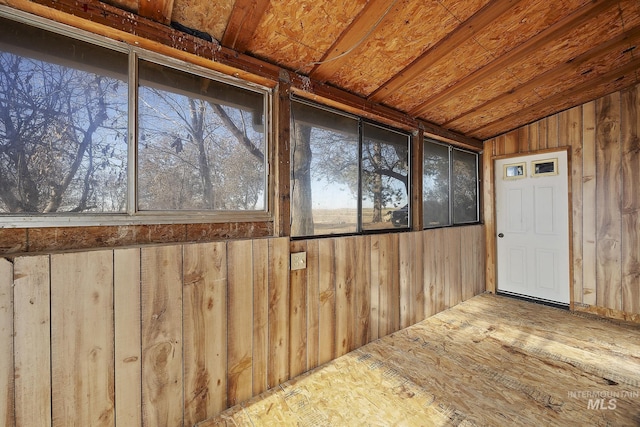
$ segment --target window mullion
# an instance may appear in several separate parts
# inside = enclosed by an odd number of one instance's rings
[[[137,157],[138,139],[137,135],[138,99],[138,58],[135,51],[130,51],[129,56],[129,68],[128,73],[129,79],[128,92],[129,96],[128,113],[128,132],[129,136],[128,147],[127,191],[127,213],[130,215],[137,213],[137,170],[138,166]]]
[[[363,163],[362,159],[363,155],[363,149],[364,137],[363,124],[362,120],[358,120],[358,180],[357,213],[357,232],[361,233],[363,229],[362,210],[362,199],[363,193],[362,186],[363,184],[362,179],[363,175],[362,171],[363,167]]]

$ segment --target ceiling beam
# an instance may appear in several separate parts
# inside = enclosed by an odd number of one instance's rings
[[[600,97],[638,83],[639,79],[637,71],[640,66],[640,58],[637,58],[621,67],[616,69],[594,79],[589,80],[564,92],[559,93],[540,102],[472,130],[467,133],[484,140],[506,132],[535,120],[577,105],[579,103],[584,103],[585,94],[590,93],[590,99],[596,99]],[[576,99],[581,101],[576,103]]]
[[[351,23],[346,30],[342,32],[337,40],[323,56],[319,62],[311,71],[310,77],[317,81],[324,83],[340,69],[348,58],[347,52],[356,47],[366,39],[373,31],[376,25],[385,17],[389,10],[388,0],[370,0]]]
[[[374,102],[381,102],[396,91],[418,77],[441,59],[448,55],[458,47],[481,31],[522,0],[492,0],[484,6],[463,23],[421,55],[409,65],[385,83],[370,95],[369,99]]]
[[[222,38],[222,45],[241,52],[246,52],[249,44],[269,4],[269,0],[237,0],[234,4],[226,29]]]
[[[640,42],[640,25],[604,43],[600,44],[569,61],[561,63],[560,65],[509,91],[480,105],[459,114],[455,117],[442,124],[442,126],[455,129],[463,122],[482,123],[482,115],[488,111],[513,102],[527,93],[536,94],[536,88],[551,85],[558,82],[564,83],[565,90],[576,84],[568,78],[578,78],[582,75],[592,73],[596,61],[606,59],[606,55],[616,51],[621,58],[625,55],[631,56],[634,49]],[[598,74],[592,75],[592,79]]]
[[[591,1],[522,44],[483,67],[468,75],[457,83],[425,101],[408,113],[418,117],[448,99],[459,96],[485,79],[528,56],[552,40],[566,35],[580,25],[595,17],[606,9],[613,7],[617,7],[617,3],[606,1]]]
[[[166,25],[170,24],[172,15],[174,0],[138,0],[138,14],[141,16]]]

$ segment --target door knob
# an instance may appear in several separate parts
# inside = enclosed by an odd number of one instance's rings
[[[503,233],[499,233],[498,236],[499,238],[503,238],[504,236],[504,234]]]

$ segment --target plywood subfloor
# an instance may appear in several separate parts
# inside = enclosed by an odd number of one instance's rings
[[[551,426],[640,426],[640,325],[603,319],[484,293],[422,322],[370,343],[335,360],[224,412],[214,419],[201,423],[200,427],[241,425],[262,426],[282,425],[317,426],[461,425],[466,426],[540,425]]]

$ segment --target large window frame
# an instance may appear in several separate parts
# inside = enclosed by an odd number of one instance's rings
[[[411,182],[412,170],[411,157],[413,137],[410,132],[400,129],[314,102],[299,96],[291,96],[291,104],[291,219],[291,237],[295,239],[302,238],[383,233],[410,230],[412,225],[411,212],[411,199],[412,189]],[[317,222],[314,218],[314,212],[320,212],[329,208],[322,208],[318,211],[303,201],[298,190],[297,169],[314,168],[311,163],[304,165],[298,164],[297,130],[298,122],[304,126],[335,135],[327,137],[327,147],[341,144],[345,146],[357,144],[355,149],[348,150],[353,157],[348,167],[355,169],[356,173],[348,173],[356,182],[337,184],[333,182],[332,189],[325,191],[306,189],[313,194],[315,204],[318,197],[323,200],[332,199],[345,201],[347,191],[337,191],[337,187],[357,187],[351,196],[355,199],[349,207],[335,208],[339,211],[344,208],[356,213],[345,220],[346,226],[338,225],[343,224],[340,219],[333,223]],[[386,150],[381,156],[385,163],[394,157],[393,150],[398,157],[394,167],[405,168],[404,183],[404,195],[386,197],[388,203],[392,203],[395,207],[383,206],[375,201],[371,190],[365,191],[366,182],[365,173],[381,175],[380,167],[377,172],[365,171],[365,162],[371,168],[372,159],[365,161],[364,147],[375,142],[381,143],[377,146],[378,154]],[[397,188],[392,188],[391,184],[378,182],[378,193],[403,193]],[[365,218],[364,200],[367,200],[367,215],[377,213],[385,218]],[[296,202],[307,207],[302,214],[298,214]],[[309,145],[321,145],[311,141],[315,138],[308,128]],[[316,172],[308,171],[309,176],[314,176],[316,182],[320,179]],[[402,219],[395,222],[393,212],[397,212]],[[319,119],[324,115],[333,115],[333,129],[330,117]],[[309,219],[313,224],[313,232],[306,223]],[[306,224],[300,226],[295,221],[302,221]],[[399,139],[406,139],[406,143],[400,143]],[[340,134],[344,135],[344,140],[340,141]],[[297,111],[299,111],[303,117],[298,117]],[[402,158],[398,151],[404,151]],[[385,134],[390,138],[379,137]],[[312,147],[307,155],[311,156]],[[326,152],[321,147],[319,151]],[[401,185],[395,182],[396,187]]]
[[[126,211],[110,213],[75,213],[71,212],[49,213],[0,213],[0,228],[80,226],[103,225],[125,225],[234,222],[251,221],[273,221],[273,184],[270,174],[272,134],[272,111],[273,89],[224,74],[201,66],[97,35],[15,10],[1,8],[0,17],[25,25],[47,31],[124,54],[128,57],[128,108],[127,141],[128,145],[127,168],[127,190]],[[243,210],[139,210],[138,163],[138,65],[141,60],[179,71],[256,94],[262,97],[263,139],[264,147],[262,202],[259,209]]]
[[[464,149],[429,138],[424,137],[423,162],[423,192],[422,196],[423,210],[423,229],[427,229],[476,224],[480,223],[480,187],[479,164],[479,153]],[[455,161],[456,153],[474,157],[474,166],[473,189],[475,200],[475,217],[471,219],[456,220],[456,207],[457,195],[455,187],[456,178]],[[445,176],[446,186],[446,191],[440,191],[438,187],[434,192],[439,192],[447,198],[446,203],[440,203],[427,197],[427,192],[432,191],[424,178],[432,179],[439,171],[430,170],[427,164],[427,156],[429,152],[435,153],[435,159],[446,150],[446,170],[440,170],[440,175]],[[447,210],[446,214],[440,213],[433,214],[431,209],[438,210],[446,206]],[[442,168],[442,164],[438,165],[438,161],[431,160],[437,167]],[[427,149],[430,144],[433,150]],[[444,160],[444,155],[439,157]]]

